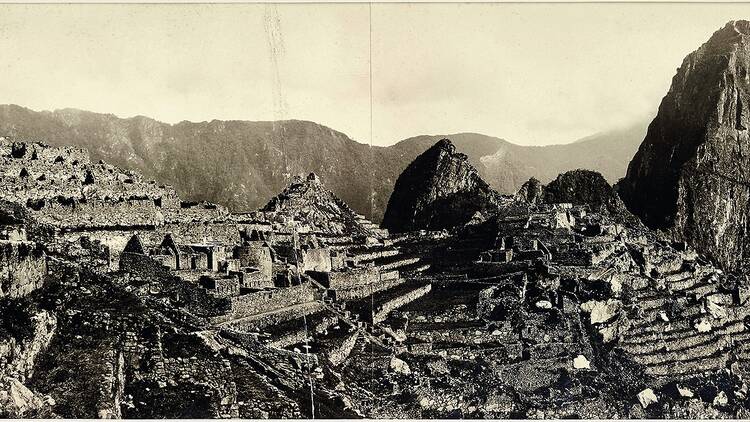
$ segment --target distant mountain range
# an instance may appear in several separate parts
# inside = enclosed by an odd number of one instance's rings
[[[15,105],[0,105],[0,136],[8,136],[23,140],[37,140],[53,145],[74,145],[87,148],[95,160],[101,159],[118,166],[135,170],[162,183],[173,185],[183,198],[220,203],[235,211],[256,210],[288,185],[293,176],[315,172],[331,190],[355,210],[376,221],[381,220],[396,180],[403,170],[419,155],[442,138],[449,138],[460,152],[467,154],[471,162],[490,186],[503,193],[515,192],[532,175],[545,183],[566,170],[584,168],[599,171],[612,183],[624,176],[629,162],[644,137],[648,121],[620,130],[602,133],[569,144],[534,147],[516,145],[502,139],[474,133],[427,135],[407,139],[388,147],[371,146],[354,141],[342,133],[312,122],[292,120],[273,122],[232,121],[182,122],[172,125],[142,116],[127,118],[73,109],[39,112]]]

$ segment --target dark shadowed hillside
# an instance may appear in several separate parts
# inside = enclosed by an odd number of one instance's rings
[[[658,113],[648,128],[648,133],[629,166],[626,177],[619,186],[619,191],[629,209],[651,227],[665,230],[676,240],[687,242],[725,268],[735,270],[750,264],[750,239],[747,234],[750,217],[750,138],[748,132],[750,125],[748,71],[750,60],[750,20],[730,21],[711,36],[709,40],[685,58],[672,80],[672,85],[660,105]]]
[[[468,223],[475,213],[496,208],[498,196],[480,176],[474,167],[469,163],[466,155],[456,151],[456,147],[447,139],[443,139],[418,156],[398,178],[385,213],[382,225],[392,232],[401,232],[428,229],[432,230],[450,228]]]
[[[293,176],[315,172],[334,193],[357,211],[377,221],[381,220],[397,177],[416,157],[442,138],[450,138],[460,152],[465,153],[484,179],[494,188],[502,192],[514,192],[533,175],[545,183],[564,171],[581,167],[599,171],[612,183],[624,175],[626,167],[644,136],[646,124],[593,136],[571,144],[536,147],[519,146],[498,138],[472,133],[414,137],[388,147],[372,147],[352,140],[344,134],[315,123],[303,121],[260,122],[240,121],[182,122],[172,125],[141,116],[124,119],[117,116],[70,109],[38,112],[14,105],[2,105],[0,109],[0,134],[27,140],[41,140],[54,145],[76,145],[89,149],[93,158],[142,172],[145,176],[174,186],[183,198],[221,203],[236,211],[256,209],[289,184]]]

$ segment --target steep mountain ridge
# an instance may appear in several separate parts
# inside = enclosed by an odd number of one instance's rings
[[[750,21],[730,21],[698,49],[686,57],[674,77],[669,91],[662,101],[658,114],[649,127],[647,135],[629,166],[627,176],[619,185],[619,191],[629,209],[651,227],[663,229],[679,240],[685,240],[726,268],[734,269],[750,257],[750,241],[747,235],[750,218],[750,148],[748,105],[750,101]]]
[[[475,213],[494,208],[498,201],[498,196],[480,176],[475,168],[470,164],[467,156],[457,151],[449,139],[442,139],[415,159],[398,178],[388,204],[383,221],[383,227],[393,232],[403,232],[423,229],[438,230],[462,225],[469,221]]]
[[[312,122],[293,120],[274,122],[231,121],[189,122],[185,121],[172,125],[142,116],[127,118],[72,109],[38,112],[15,105],[0,105],[0,134],[21,140],[42,140],[55,146],[72,145],[87,148],[95,161],[101,159],[118,166],[139,171],[147,177],[174,186],[181,197],[192,200],[205,200],[225,205],[236,212],[257,209],[290,183],[293,177],[316,172],[333,192],[358,212],[375,221],[381,220],[396,180],[401,173],[416,157],[442,138],[451,138],[458,150],[467,154],[471,163],[492,188],[504,193],[513,193],[532,176],[546,183],[563,171],[580,168],[599,170],[611,183],[624,176],[626,164],[642,139],[643,128],[638,125],[570,144],[539,147],[518,146],[502,139],[473,133],[449,135],[429,135],[410,138],[388,147],[371,146],[354,141],[342,133]]]

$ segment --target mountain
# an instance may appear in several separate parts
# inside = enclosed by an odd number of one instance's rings
[[[53,112],[36,112],[16,106],[2,106],[0,110],[0,132],[19,139],[30,140],[42,139],[51,145],[75,145],[89,149],[92,159],[105,161],[119,167],[137,170],[149,178],[174,186],[181,197],[191,200],[207,200],[224,205],[235,211],[248,211],[257,209],[286,187],[298,175],[305,176],[312,171],[319,175],[336,194],[359,210],[369,210],[369,197],[363,193],[369,191],[371,162],[376,149],[353,141],[340,132],[310,122],[294,121],[270,122],[220,121],[195,123],[183,122],[172,125],[141,116],[125,119],[109,114],[100,114],[71,109],[58,110]],[[383,190],[381,186],[375,186],[376,193]]]
[[[405,155],[411,153],[416,155],[443,138],[449,138],[460,152],[467,154],[471,163],[492,188],[504,193],[516,193],[522,185],[532,177],[546,183],[556,178],[559,174],[569,170],[582,169],[594,170],[602,174],[610,183],[614,183],[625,175],[628,161],[635,153],[645,134],[647,122],[639,122],[629,126],[593,135],[571,143],[540,146],[525,146],[517,145],[502,139],[474,133],[466,133],[447,135],[420,136],[404,140],[391,147],[400,151]]]
[[[270,122],[231,121],[189,122],[185,121],[172,125],[141,116],[127,118],[72,109],[38,112],[15,105],[0,105],[0,135],[25,140],[42,140],[55,146],[72,145],[87,148],[93,160],[103,160],[120,167],[139,171],[147,178],[173,185],[182,198],[220,203],[235,211],[247,211],[259,208],[291,182],[293,177],[315,172],[334,193],[358,212],[375,221],[381,220],[397,178],[416,157],[442,138],[450,138],[458,150],[464,152],[482,177],[493,188],[504,193],[513,193],[532,176],[546,183],[563,171],[580,168],[599,171],[612,183],[625,174],[625,167],[643,137],[645,124],[600,134],[569,144],[538,147],[519,146],[501,139],[473,133],[421,136],[404,140],[388,147],[369,146],[352,140],[344,134],[316,123],[294,120]]]
[[[620,193],[629,209],[651,227],[663,229],[679,240],[684,240],[726,268],[735,268],[750,255],[750,238],[747,231],[750,218],[750,113],[748,109],[750,102],[750,21],[732,21],[713,34],[707,42],[686,57],[673,79],[669,91],[662,101],[657,116],[650,124],[646,137],[629,165],[626,178],[619,185]]]
[[[497,195],[479,175],[476,169],[470,164],[467,156],[456,151],[456,147],[447,139],[442,139],[416,158],[404,171],[397,180],[383,219],[383,227],[393,232],[400,232],[424,229],[442,229],[464,224],[477,212],[492,207],[496,202]]]
[[[618,198],[612,187],[604,178],[601,174],[593,171],[580,169],[561,173],[558,177],[543,188],[544,203],[571,203],[575,205],[584,205],[588,204],[597,208],[604,207],[610,210],[616,210],[619,203]]]

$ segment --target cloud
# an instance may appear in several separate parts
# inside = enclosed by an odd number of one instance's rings
[[[374,143],[384,145],[423,133],[481,132],[523,144],[561,143],[651,116],[669,87],[670,80],[685,55],[699,46],[728,20],[750,16],[748,4],[475,4],[400,4],[372,4],[372,22],[368,4],[277,4],[284,54],[277,59],[280,88],[285,100],[284,117],[316,121],[344,132],[360,142],[370,142],[371,106]],[[75,107],[124,116],[145,115],[166,121],[226,119],[269,120],[275,118],[274,64],[268,48],[263,4],[76,4],[0,4],[0,49],[3,53],[3,82],[0,86],[0,99],[36,109]]]

